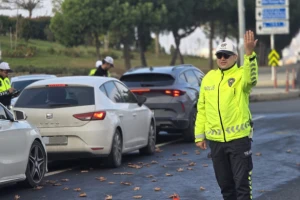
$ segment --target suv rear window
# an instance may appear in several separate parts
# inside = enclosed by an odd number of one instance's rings
[[[129,87],[142,87],[161,86],[168,86],[173,84],[175,80],[172,76],[167,74],[152,73],[150,74],[136,74],[126,75],[122,76],[120,80]]]
[[[23,90],[16,103],[14,107],[33,108],[46,108],[69,107],[80,106],[93,105],[95,104],[94,93],[94,87],[76,86],[67,86],[65,87],[50,87],[34,88],[30,88]]]
[[[40,80],[41,79],[35,79],[33,80],[28,80],[20,81],[12,82],[12,87],[16,89],[17,90],[22,90],[26,87],[32,83],[33,83]]]

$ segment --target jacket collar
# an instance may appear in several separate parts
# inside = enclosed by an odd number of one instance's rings
[[[234,73],[238,68],[237,62],[236,64],[235,62],[232,66],[226,69],[222,69],[218,68],[218,72],[219,71],[222,73],[227,74]]]

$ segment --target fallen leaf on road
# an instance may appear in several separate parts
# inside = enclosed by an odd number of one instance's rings
[[[76,188],[73,190],[77,192],[81,191],[81,188]]]
[[[145,176],[148,178],[153,178],[153,175],[147,175],[149,176]]]
[[[86,193],[82,193],[78,196],[81,197],[87,197]]]
[[[51,180],[47,180],[46,183],[55,184],[56,182],[57,181]]]
[[[182,168],[178,168],[177,171],[179,172],[183,172],[185,170]]]
[[[56,183],[52,185],[56,186],[61,186],[63,184],[59,183]]]
[[[70,180],[68,179],[61,179],[62,182],[68,182]]]
[[[129,186],[133,184],[129,182],[121,182],[121,184]]]
[[[188,152],[182,151],[182,155],[188,155]]]
[[[208,167],[208,164],[202,164],[203,167]]]
[[[175,161],[175,159],[168,159],[168,161]]]
[[[183,160],[180,158],[176,159],[179,160]]]
[[[132,190],[136,191],[140,190],[140,187],[136,187]]]
[[[158,182],[156,181],[158,180],[155,179],[151,180],[151,182]]]
[[[168,197],[173,199],[174,198],[179,198],[179,195],[175,193],[171,195]]]
[[[200,151],[199,150],[195,150],[195,154],[198,155],[200,155]]]
[[[16,200],[20,199],[20,196],[19,195],[15,195],[14,200]]]
[[[155,189],[154,187],[154,191],[161,191],[161,188],[156,187]]]
[[[187,165],[189,166],[195,166],[197,164],[194,162],[192,162]]]
[[[174,176],[171,174],[167,173],[164,175],[169,176]]]
[[[109,182],[109,184],[114,184],[114,182]]]
[[[188,166],[187,170],[193,170],[193,168],[189,167]]]
[[[132,165],[128,165],[128,167],[138,169],[142,168],[144,166],[133,164]]]
[[[112,200],[112,198],[113,200],[112,195],[107,195],[105,198],[105,200]]]
[[[172,156],[179,156],[179,154],[174,154],[176,153],[172,154]]]
[[[290,153],[293,151],[290,149],[289,149],[285,152]]]
[[[107,178],[103,177],[96,177],[96,179],[102,182],[107,180]]]
[[[133,196],[134,199],[141,199],[143,197],[140,195],[138,196]]]
[[[158,164],[158,162],[156,161],[152,161],[151,164]]]
[[[63,188],[63,190],[70,190],[68,189],[70,188],[67,187]]]
[[[159,149],[161,148],[156,148],[155,151],[157,153],[159,153],[163,151],[164,150]]]
[[[263,154],[259,152],[254,155],[258,156],[261,156]]]
[[[202,191],[207,190],[203,187],[200,187],[201,192]]]
[[[141,165],[145,164],[143,162],[138,162],[137,164]]]
[[[116,172],[112,174],[116,175],[133,175],[135,173],[127,172]]]
[[[33,189],[35,190],[39,190],[43,188],[42,186],[38,186]]]
[[[81,173],[88,173],[90,171],[86,170],[82,170]]]
[[[167,168],[167,165],[163,165],[162,167]]]

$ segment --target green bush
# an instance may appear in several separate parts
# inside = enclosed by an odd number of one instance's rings
[[[16,58],[22,58],[31,57],[35,56],[37,52],[37,48],[34,46],[28,46],[23,44],[19,44],[16,48],[16,49],[11,50],[7,50],[3,51],[3,56],[7,57]]]
[[[53,47],[49,47],[51,48],[48,48],[47,52],[52,55],[57,53],[55,49]]]
[[[76,58],[82,56],[84,53],[81,51],[77,50],[73,48],[67,48],[63,50],[63,53],[65,56],[72,57]]]
[[[106,56],[109,56],[116,60],[117,58],[118,60],[119,56],[116,52],[112,51],[105,51],[107,52],[103,52],[101,53],[100,51],[100,55],[103,60]]]

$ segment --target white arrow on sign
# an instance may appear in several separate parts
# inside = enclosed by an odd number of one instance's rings
[[[256,0],[256,5],[257,7],[266,6],[288,6],[289,4],[289,0]]]
[[[285,20],[289,19],[289,8],[287,7],[257,7],[256,10],[256,20]]]
[[[287,20],[280,20],[276,21],[256,21],[256,33],[260,35],[278,34],[289,34],[289,21]]]

